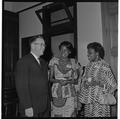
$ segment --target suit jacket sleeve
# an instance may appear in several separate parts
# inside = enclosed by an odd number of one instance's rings
[[[23,61],[19,62],[18,62],[16,67],[15,76],[16,87],[19,99],[20,102],[25,109],[32,107],[31,102],[30,94],[29,89],[29,73],[28,64],[25,62],[21,62]]]

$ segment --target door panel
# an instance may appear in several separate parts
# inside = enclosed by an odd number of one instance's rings
[[[103,32],[103,43],[105,50],[105,59],[111,66],[113,72],[117,81],[118,81],[118,2],[110,2],[108,3],[105,2],[101,3],[102,16]],[[112,107],[111,105],[111,116],[113,117],[117,117],[117,105],[113,105]]]
[[[18,106],[18,100],[16,92],[15,84],[15,80],[14,75],[15,66],[17,62],[19,54],[19,31],[18,33],[19,25],[19,19],[18,14],[12,13],[13,12],[4,11],[3,14],[4,19],[3,20],[3,31],[4,29],[3,38],[3,48],[3,52],[2,56],[3,60],[1,61],[3,61],[2,66],[3,64],[2,71],[2,104],[2,116],[9,117],[17,116]]]
[[[118,76],[117,78],[118,70],[117,72],[118,66],[118,4],[117,2],[109,3],[104,3],[104,2],[101,4],[102,8],[102,16],[103,32],[103,43],[105,50],[105,60],[109,63],[110,63],[111,66],[113,71],[116,78],[117,80]]]

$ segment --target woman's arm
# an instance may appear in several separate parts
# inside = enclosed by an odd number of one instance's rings
[[[105,89],[108,89],[106,91],[110,93],[114,93],[114,92],[117,88],[117,80],[116,80],[114,75],[110,66],[109,67],[103,68],[105,73],[103,74],[107,83],[106,85],[108,86],[105,86]]]
[[[50,68],[50,75],[49,73],[50,77],[49,75],[50,81],[50,82],[55,83],[60,83],[60,80],[56,80],[54,76],[54,67],[52,65]]]
[[[72,78],[67,80],[67,84],[76,84],[77,85],[78,84],[78,80],[80,73],[78,69],[77,69],[74,71],[73,72]]]

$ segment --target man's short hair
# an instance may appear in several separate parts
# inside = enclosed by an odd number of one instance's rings
[[[38,38],[40,38],[44,40],[44,39],[43,35],[38,35],[31,37],[29,40],[29,44],[30,46],[32,42],[33,42]]]

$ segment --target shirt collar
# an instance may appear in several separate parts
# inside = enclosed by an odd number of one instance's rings
[[[31,53],[38,62],[39,64],[39,59],[35,54],[35,52],[34,54],[31,50]]]

